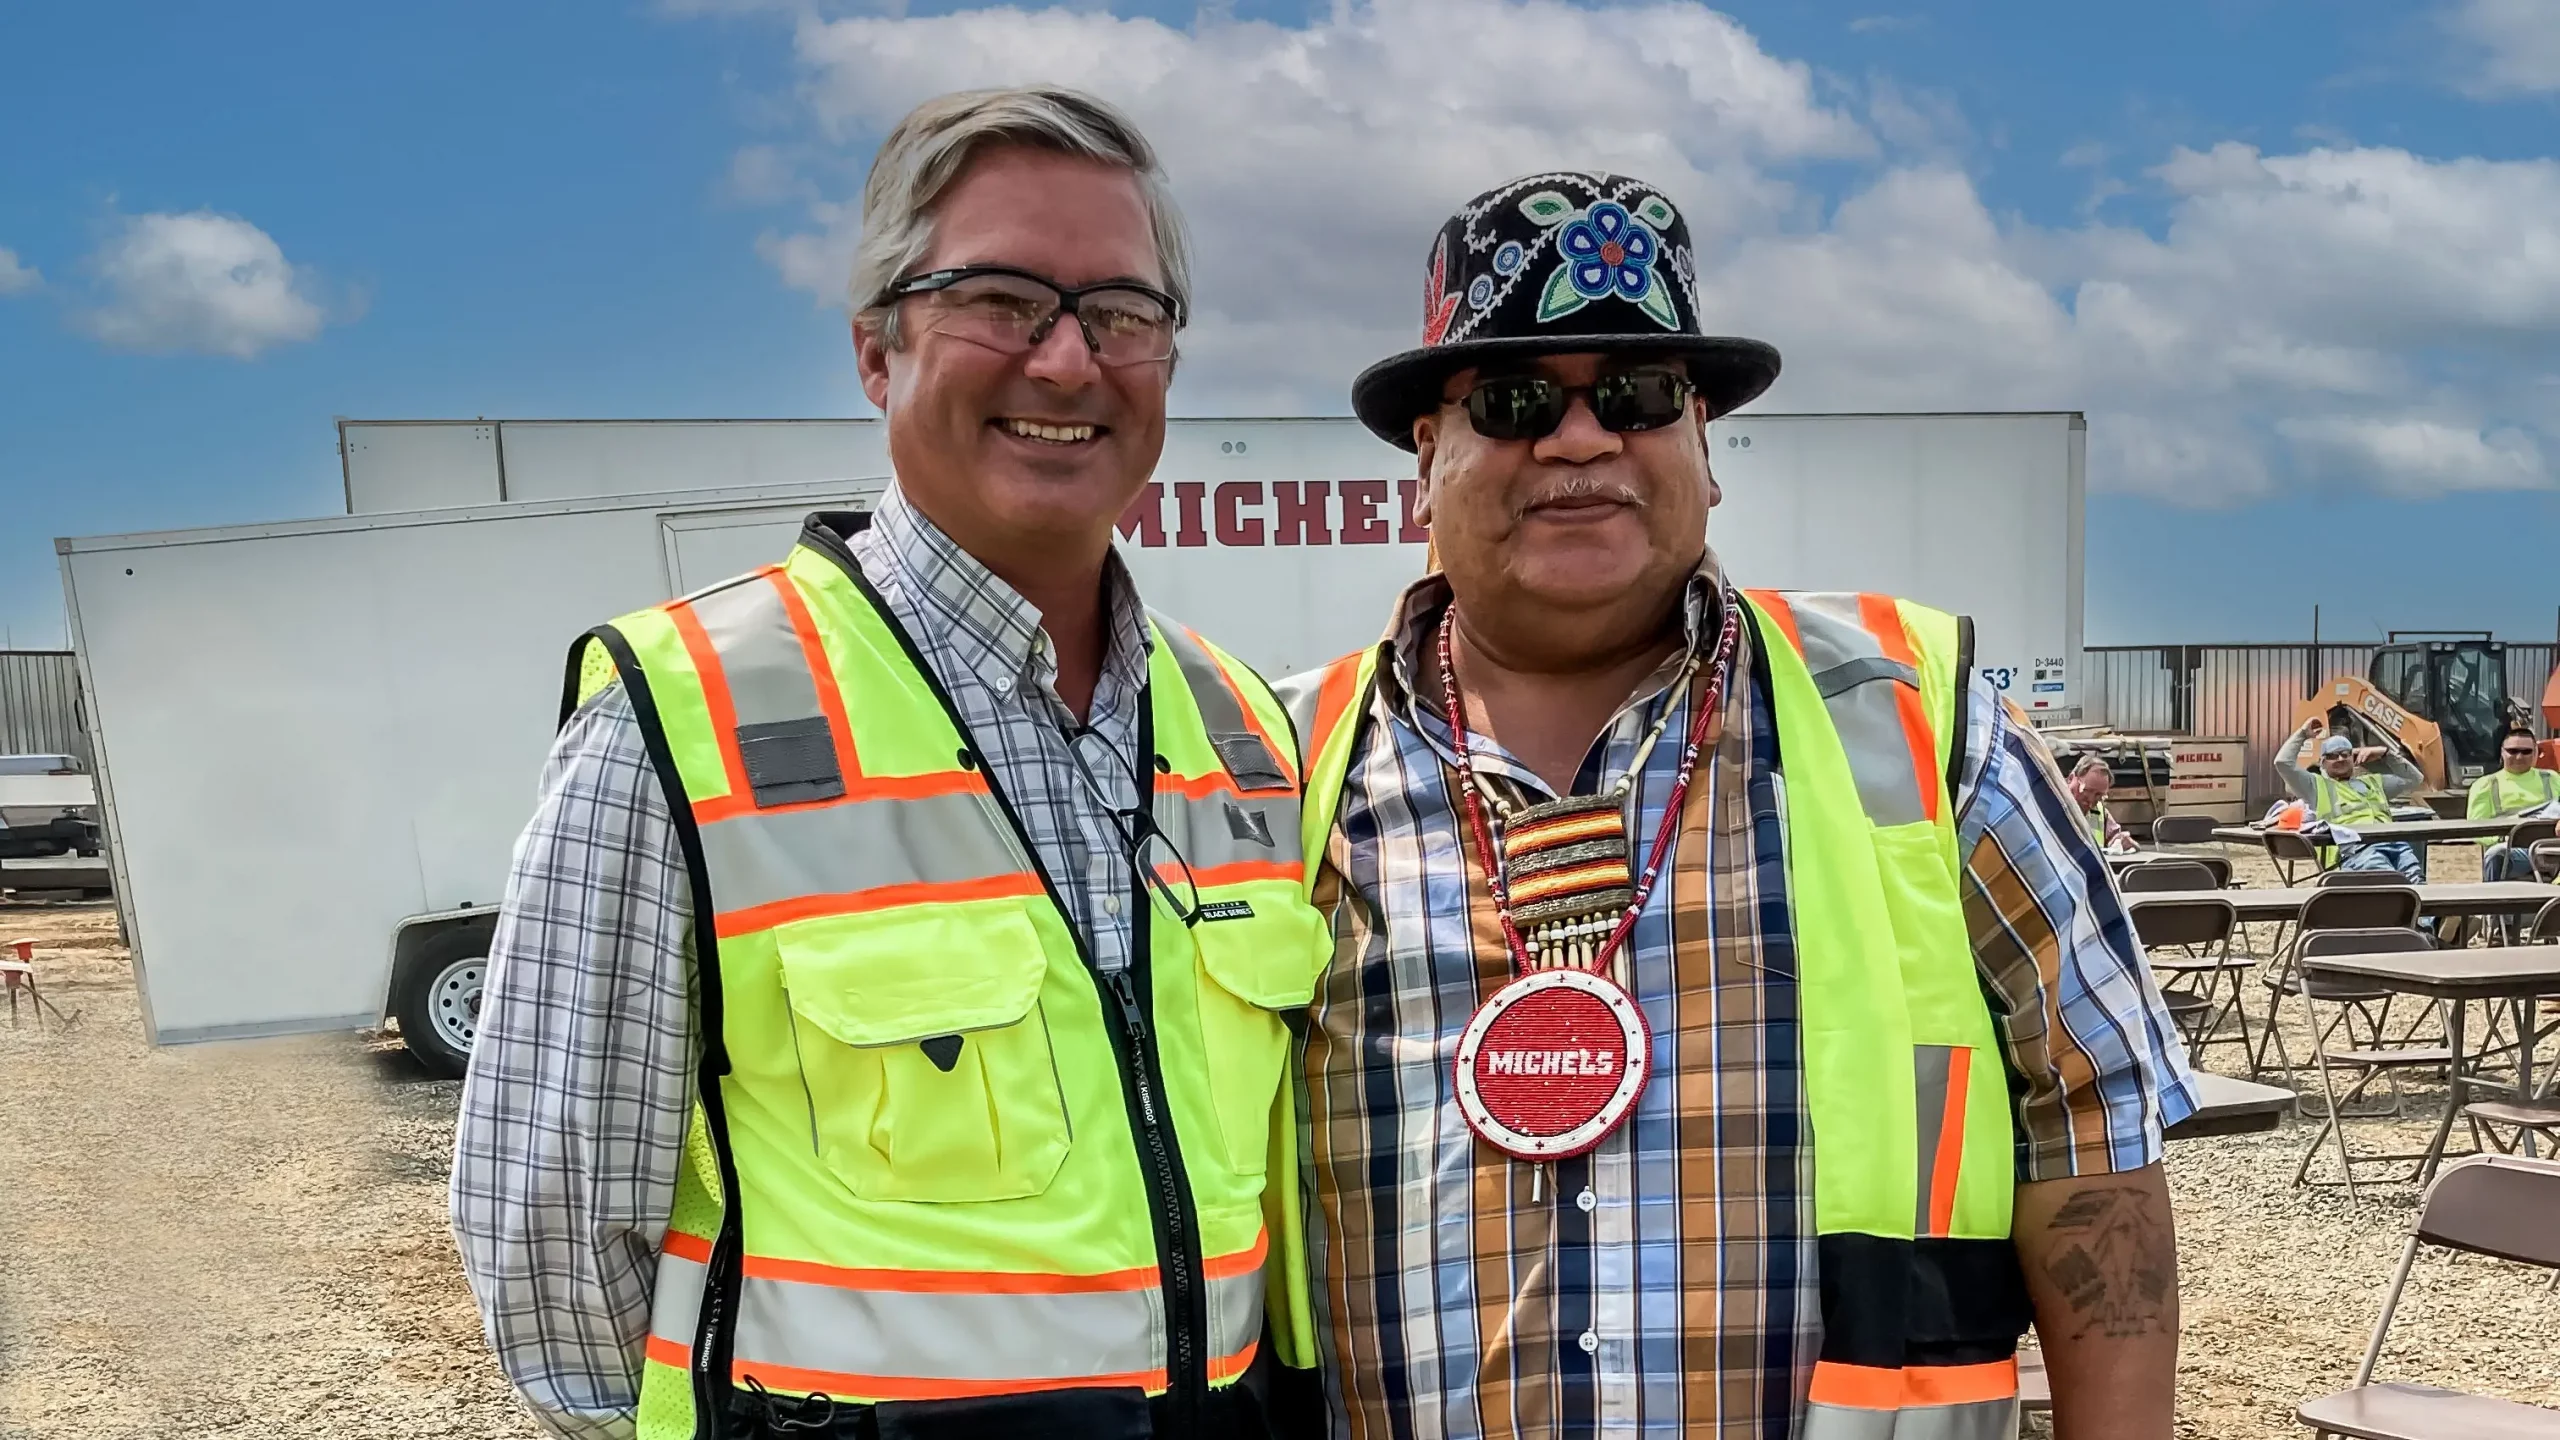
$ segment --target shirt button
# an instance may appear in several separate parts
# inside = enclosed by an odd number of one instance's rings
[[[992,689],[999,695],[1010,695],[1014,687],[1014,682],[1009,678],[998,678],[993,682]]]
[[[1120,911],[1120,899],[1116,896],[1106,896],[1103,900],[1103,908],[1106,914],[1117,916]]]
[[[1596,1206],[1596,1197],[1592,1190],[1585,1188],[1577,1195],[1575,1203],[1580,1210],[1587,1213],[1593,1211]]]
[[[1579,1348],[1587,1354],[1596,1352],[1599,1345],[1599,1340],[1595,1332],[1585,1331],[1579,1336]]]

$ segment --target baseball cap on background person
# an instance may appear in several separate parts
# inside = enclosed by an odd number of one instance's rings
[[[1351,397],[1356,416],[1383,440],[1412,451],[1412,421],[1441,404],[1441,386],[1451,373],[1490,362],[1564,352],[1682,359],[1712,418],[1727,413],[1765,392],[1780,370],[1776,349],[1760,340],[1705,335],[1696,300],[1696,260],[1686,220],[1663,192],[1643,180],[1600,172],[1557,171],[1523,176],[1475,198],[1443,224],[1425,261],[1422,345],[1371,365],[1354,380]]]

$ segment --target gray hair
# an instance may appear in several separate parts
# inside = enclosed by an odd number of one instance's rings
[[[1150,218],[1164,286],[1185,315],[1189,310],[1189,270],[1184,228],[1154,148],[1124,114],[1098,98],[1061,86],[1030,86],[954,92],[923,102],[897,122],[874,157],[862,194],[861,231],[846,292],[857,324],[876,331],[893,348],[902,343],[895,308],[884,300],[887,289],[922,261],[933,243],[932,208],[984,147],[1016,145],[1122,166],[1134,173]]]
[[[2100,755],[2093,753],[2083,753],[2078,758],[2069,773],[2074,777],[2093,770],[2112,772],[2108,762]]]

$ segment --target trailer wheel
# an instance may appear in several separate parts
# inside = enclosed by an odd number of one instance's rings
[[[405,1045],[427,1070],[445,1079],[463,1075],[476,1034],[481,997],[487,974],[492,928],[486,925],[463,925],[429,938],[404,958],[394,982],[393,1008]]]

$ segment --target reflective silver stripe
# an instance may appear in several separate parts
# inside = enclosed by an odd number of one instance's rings
[[[853,801],[807,809],[749,812],[702,825],[699,834],[713,894],[723,914],[790,899],[842,892],[857,878],[861,888],[968,880],[1019,873],[1030,869],[991,798],[982,792]]]
[[[1788,593],[1804,655],[1849,760],[1862,807],[1873,825],[1888,827],[1926,820],[1927,814],[1894,687],[1897,683],[1917,685],[1917,672],[1886,657],[1859,617],[1859,598],[1854,593]]]
[[[706,1264],[663,1251],[656,1269],[649,1325],[650,1332],[690,1354],[699,1323],[699,1312],[707,1271]]]
[[[1223,791],[1198,798],[1159,791],[1156,807],[1157,820],[1175,846],[1195,869],[1238,863],[1266,862],[1296,864],[1299,849],[1300,803],[1294,791],[1270,796],[1245,796]]]
[[[695,597],[692,607],[719,658],[740,727],[806,719],[823,715],[801,643],[780,597],[762,573]]]
[[[1917,1159],[1916,1210],[1913,1234],[1920,1237],[1932,1234],[1930,1220],[1938,1147],[1945,1118],[1951,1072],[1952,1046],[1913,1045],[1917,1130]]]
[[[1165,641],[1188,685],[1212,747],[1240,786],[1250,790],[1286,786],[1290,769],[1259,734],[1230,686],[1230,678],[1218,661],[1187,628],[1175,621],[1150,614],[1160,637]]]
[[[1274,695],[1290,718],[1303,751],[1315,743],[1315,730],[1323,684],[1328,672],[1324,667],[1299,673],[1272,683]],[[1312,752],[1303,755],[1304,764],[1312,765],[1316,758]]]
[[[2014,1440],[2019,1432],[2019,1406],[2014,1398],[1955,1405],[1884,1410],[1859,1409],[1815,1403],[1808,1405],[1798,1440]]]
[[[756,1274],[760,1262],[750,1257],[741,1287],[733,1357],[742,1364],[902,1381],[1043,1382],[1161,1372],[1167,1339],[1161,1295],[1155,1286],[1066,1292],[994,1290],[961,1293],[873,1289]],[[1260,1337],[1264,1311],[1263,1272],[1260,1267],[1209,1281],[1206,1300],[1212,1360],[1237,1356]],[[670,1252],[660,1258],[650,1329],[657,1340],[691,1351],[705,1266]],[[966,1272],[953,1272],[952,1282],[966,1282]]]
[[[1879,679],[1896,680],[1916,688],[1919,680],[1918,672],[1912,667],[1878,653],[1846,661],[1813,675],[1817,689],[1826,699],[1856,685]]]

